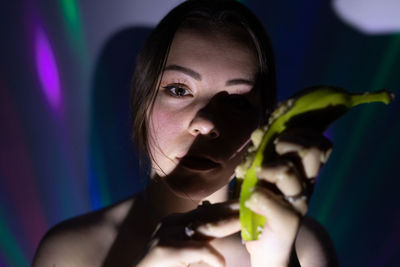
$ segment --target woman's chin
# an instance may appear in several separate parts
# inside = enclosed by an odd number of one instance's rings
[[[206,176],[188,175],[182,176],[176,175],[172,176],[173,175],[164,177],[165,181],[171,190],[178,196],[182,198],[186,198],[195,201],[200,201],[209,197],[229,183],[229,179],[222,179],[219,177]]]

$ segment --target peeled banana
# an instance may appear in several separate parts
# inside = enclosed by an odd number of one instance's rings
[[[322,132],[334,121],[351,108],[360,104],[374,102],[382,102],[386,104],[390,103],[394,98],[395,95],[385,90],[375,92],[355,93],[350,93],[343,89],[337,87],[323,86],[311,87],[301,91],[289,99],[279,104],[275,110],[271,115],[267,124],[261,128],[254,131],[251,137],[252,143],[244,160],[236,169],[236,177],[243,180],[241,185],[240,198],[240,220],[242,229],[241,234],[244,241],[256,240],[263,229],[266,218],[253,212],[245,206],[245,202],[249,198],[257,183],[256,170],[265,161],[267,161],[273,157],[275,152],[274,147],[274,141],[285,129],[298,127],[305,128],[311,128],[316,130]]]

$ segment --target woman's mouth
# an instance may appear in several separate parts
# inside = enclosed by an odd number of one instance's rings
[[[220,164],[209,159],[204,157],[196,156],[186,156],[182,158],[181,157],[179,164],[180,165],[188,169],[202,171],[207,170],[211,170],[217,168]]]

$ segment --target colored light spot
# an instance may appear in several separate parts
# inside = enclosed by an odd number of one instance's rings
[[[79,72],[84,73],[82,74],[89,72],[89,67],[88,62],[91,62],[88,58],[88,50],[85,41],[85,35],[83,29],[82,22],[80,14],[79,6],[76,0],[62,0],[59,2],[61,13],[62,11],[64,22],[65,20],[66,31],[68,34],[70,44],[72,45],[71,48],[80,60],[79,64],[80,68]]]
[[[3,254],[4,260],[8,262],[10,264],[7,266],[29,266],[28,260],[27,260],[19,246],[17,240],[13,237],[9,228],[6,224],[4,219],[0,217],[0,250]]]
[[[49,40],[44,32],[43,28],[37,28],[35,34],[35,53],[36,65],[39,77],[42,87],[44,93],[48,102],[53,109],[59,110],[61,105],[61,95],[60,80],[54,53],[51,47]]]
[[[80,28],[80,24],[78,7],[77,2],[76,0],[62,0],[61,3],[60,1],[64,15],[67,23],[71,29],[75,30],[79,30]]]
[[[382,34],[395,33],[400,31],[400,20],[397,18],[400,10],[400,2],[397,0],[382,0],[378,1],[374,0],[333,0],[332,5],[333,9],[344,22],[364,33],[369,34]]]

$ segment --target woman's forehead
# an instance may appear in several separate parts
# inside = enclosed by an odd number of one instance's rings
[[[167,66],[171,64],[178,65],[182,64],[186,67],[199,68],[212,68],[218,71],[219,69],[234,72],[247,73],[248,76],[254,76],[259,67],[257,51],[251,41],[247,40],[239,39],[230,32],[222,31],[201,31],[194,29],[183,28],[176,32],[169,53],[167,60]]]
[[[243,47],[249,47],[252,49],[256,50],[253,39],[247,30],[241,26],[235,24],[219,23],[215,23],[204,20],[198,19],[186,19],[183,23],[178,29],[175,35],[184,33],[188,36],[192,35],[191,34],[205,38],[209,38],[220,39],[228,40],[234,44],[239,45]]]

